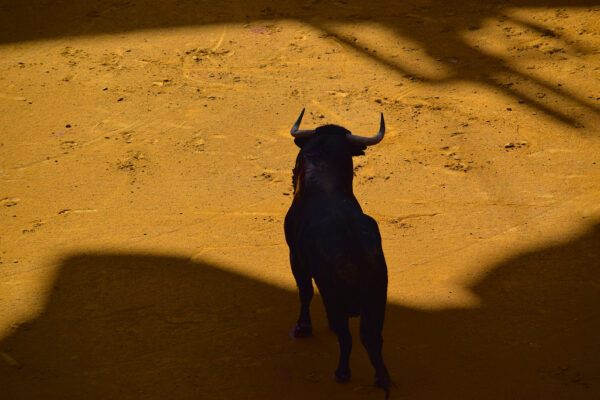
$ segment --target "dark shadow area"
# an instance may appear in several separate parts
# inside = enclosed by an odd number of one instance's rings
[[[479,30],[489,18],[499,24],[511,19],[503,13],[513,7],[548,9],[562,7],[591,7],[599,5],[596,1],[582,0],[494,0],[488,1],[468,0],[458,1],[436,0],[386,0],[370,2],[351,0],[298,2],[284,1],[276,2],[267,0],[219,2],[203,0],[91,0],[5,0],[0,3],[0,43],[12,43],[31,40],[71,36],[119,33],[137,30],[233,23],[248,23],[271,20],[292,19],[311,25],[337,38],[361,54],[404,74],[416,76],[430,83],[441,83],[465,81],[484,84],[518,100],[524,101],[567,125],[582,127],[582,122],[565,111],[564,105],[554,103],[565,101],[581,113],[600,114],[597,104],[586,95],[574,94],[557,85],[553,77],[543,80],[534,75],[521,72],[507,64],[502,58],[483,51],[465,40],[463,32]],[[392,59],[365,47],[360,38],[346,37],[333,31],[332,25],[339,22],[352,23],[370,22],[379,24],[396,33],[384,45],[401,45],[403,40],[408,39],[419,44],[432,60],[457,59],[455,64],[444,64],[453,71],[449,77],[442,79],[419,77],[419,72],[409,69],[400,57]],[[540,38],[562,40],[562,51],[590,53],[575,41],[569,41],[548,27],[514,19],[513,23],[535,32]],[[546,57],[539,51],[535,57]]]
[[[352,357],[353,379],[347,386],[333,383],[332,373],[337,361],[337,344],[334,335],[327,331],[320,298],[312,304],[316,337],[295,341],[288,335],[298,313],[297,294],[226,271],[215,265],[180,258],[142,254],[84,254],[67,257],[61,265],[46,308],[39,318],[19,327],[0,343],[0,351],[11,357],[13,366],[0,358],[0,384],[2,399],[161,399],[244,398],[277,399],[383,398],[383,392],[370,388],[373,372],[357,339]],[[595,399],[600,398],[600,223],[578,238],[509,258],[470,288],[481,301],[481,307],[427,312],[389,303],[386,321],[384,355],[397,386],[391,398],[442,399]]]
[[[534,8],[597,7],[599,2],[591,0],[492,0],[485,2],[474,0],[451,1],[443,0],[379,0],[368,2],[353,0],[340,0],[336,1],[316,0],[305,2],[263,0],[251,1],[234,1],[222,3],[205,0],[112,0],[1,0],[0,5],[3,24],[0,39],[4,43],[67,36],[108,34],[147,29],[153,29],[223,23],[250,22],[254,20],[279,19],[287,18],[305,21],[319,20],[364,21],[383,22],[392,25],[394,21],[401,23],[418,17],[441,22],[464,19],[467,24],[479,22],[487,17],[496,16],[504,9],[512,7]],[[414,21],[414,24],[396,25],[409,30],[412,25],[427,25],[425,21]],[[438,28],[449,28],[444,24],[437,24]],[[469,28],[461,24],[453,28]],[[437,43],[441,47],[445,43]]]

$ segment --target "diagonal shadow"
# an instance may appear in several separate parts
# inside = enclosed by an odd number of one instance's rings
[[[490,87],[498,89],[506,95],[520,101],[524,101],[561,122],[565,124],[577,127],[584,127],[579,121],[558,109],[543,103],[536,98],[536,93],[549,92],[556,97],[578,105],[592,113],[600,115],[600,110],[592,105],[572,94],[554,87],[549,83],[535,77],[527,75],[512,68],[500,59],[479,52],[468,46],[462,46],[453,52],[449,52],[448,39],[448,33],[442,32],[445,36],[438,39],[446,45],[441,44],[439,48],[431,49],[429,54],[432,58],[439,59],[446,58],[452,54],[461,54],[463,66],[454,68],[451,76],[442,79],[430,78],[425,77],[414,69],[408,69],[400,63],[368,50],[353,40],[326,27],[317,23],[315,26],[330,36],[334,37],[345,45],[385,66],[402,74],[413,76],[424,82],[437,84],[453,82],[468,81],[480,83]],[[522,86],[534,86],[535,92],[529,93],[529,88],[513,86],[512,83],[506,84],[499,78],[503,75],[513,75],[513,80],[522,82]],[[428,43],[420,43],[427,48]],[[454,43],[462,43],[460,39]]]
[[[476,82],[498,90],[518,100],[525,99],[529,104],[568,125],[582,128],[582,122],[566,111],[564,106],[536,98],[537,91],[551,92],[553,100],[565,101],[586,112],[597,116],[600,112],[598,107],[580,96],[558,88],[552,80],[543,80],[510,67],[501,58],[486,54],[476,47],[466,42],[460,32],[476,29],[490,18],[510,19],[502,14],[507,8],[596,7],[598,2],[586,0],[494,0],[483,2],[472,0],[453,2],[445,0],[384,0],[372,2],[353,0],[324,1],[318,0],[307,3],[284,1],[274,3],[270,0],[217,2],[193,0],[118,0],[107,2],[103,0],[5,0],[0,3],[0,44],[51,38],[126,32],[134,30],[156,29],[229,23],[242,23],[279,19],[295,19],[328,32],[330,23],[375,22],[393,31],[399,39],[406,38],[419,43],[432,59],[442,59],[449,56],[460,56],[462,62],[455,65],[448,65],[452,72],[450,77],[442,80],[428,79],[424,81],[434,84],[458,81]],[[397,71],[408,71],[402,61],[390,60],[340,37],[342,41],[360,53]],[[542,36],[548,36],[548,28],[516,19],[514,22],[530,28]],[[515,76],[515,80],[525,82],[521,85],[506,85],[501,78],[507,74]],[[578,43],[564,45],[581,50]]]
[[[352,359],[353,379],[347,386],[334,383],[331,376],[337,360],[337,342],[327,329],[319,298],[313,306],[315,338],[294,341],[288,335],[298,308],[297,294],[224,270],[220,266],[181,258],[148,254],[121,254],[83,253],[64,258],[45,310],[38,318],[20,327],[0,343],[0,351],[12,361],[12,366],[0,359],[0,386],[5,399],[59,398],[64,399],[157,399],[248,398],[277,399],[384,398],[381,392],[370,387],[373,372],[360,345],[356,344]],[[572,240],[514,256],[493,267],[490,273],[470,288],[481,300],[480,308],[424,311],[389,303],[386,322],[384,354],[397,387],[392,396],[420,399],[597,399],[600,394],[600,310],[600,223],[596,223],[588,232]]]

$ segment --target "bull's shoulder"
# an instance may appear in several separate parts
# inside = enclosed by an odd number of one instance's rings
[[[379,229],[377,221],[372,217],[368,215],[363,213],[354,217],[353,220],[354,223],[358,229],[366,233],[377,233],[379,236]]]
[[[378,225],[376,220],[372,217],[366,214],[362,213],[362,214],[358,216],[358,220],[360,220],[360,223],[365,226],[365,227],[378,229]]]
[[[355,224],[357,233],[361,240],[364,240],[366,244],[373,248],[380,249],[381,247],[381,236],[379,228],[377,223],[375,219],[368,215],[364,214],[357,218]]]

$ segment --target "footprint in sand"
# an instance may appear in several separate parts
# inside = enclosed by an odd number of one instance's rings
[[[206,142],[202,136],[200,135],[194,135],[191,139],[185,142],[182,147],[185,151],[189,151],[193,153],[200,153],[204,151]]]
[[[34,232],[40,227],[46,223],[45,221],[37,219],[30,222],[30,227],[27,229],[23,229],[22,232],[24,234],[28,233],[32,233]]]
[[[66,141],[61,141],[60,146],[62,150],[74,150],[76,147],[77,149],[78,144],[76,141],[72,140],[64,140]]]
[[[7,207],[11,207],[15,206],[19,203],[20,199],[16,198],[8,198],[8,197],[0,200],[0,206]]]
[[[138,167],[145,168],[147,165],[146,160],[147,162],[146,156],[142,152],[138,151],[129,151],[126,158],[122,159],[117,162],[117,166],[119,170],[128,171],[134,172]]]

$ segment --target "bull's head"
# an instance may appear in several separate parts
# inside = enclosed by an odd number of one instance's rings
[[[334,125],[325,125],[312,130],[303,130],[299,129],[305,110],[304,108],[291,130],[295,142],[301,149],[296,161],[293,178],[294,193],[297,194],[302,181],[305,177],[324,186],[331,187],[340,185],[351,192],[353,169],[352,156],[362,155],[367,146],[378,144],[383,139],[385,132],[384,116],[382,112],[379,131],[374,137],[365,137],[354,135],[345,128]]]
[[[350,143],[355,144],[359,146],[369,146],[377,144],[383,139],[385,132],[385,124],[383,114],[381,112],[380,128],[379,132],[375,136],[371,137],[365,137],[354,135],[349,132],[346,134],[346,138]],[[296,122],[293,126],[291,130],[291,135],[295,138],[308,138],[313,136],[318,130],[298,130],[303,117],[305,110],[304,108]]]

